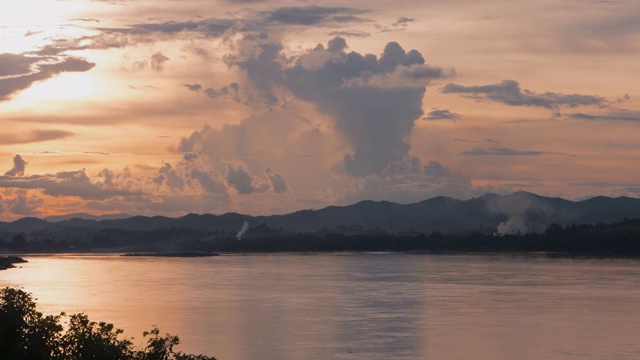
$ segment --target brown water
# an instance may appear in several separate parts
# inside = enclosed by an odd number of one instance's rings
[[[33,293],[44,314],[86,312],[92,320],[111,322],[141,343],[141,333],[156,324],[161,331],[179,335],[182,341],[179,350],[216,356],[220,360],[262,359],[558,359],[640,359],[640,260],[554,259],[543,256],[364,254],[334,254],[312,255],[279,254],[242,256],[234,255],[205,258],[138,258],[103,255],[25,256],[29,262],[18,269],[0,272],[0,286],[19,286]]]

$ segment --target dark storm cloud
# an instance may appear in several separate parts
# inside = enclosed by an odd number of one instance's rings
[[[388,43],[379,59],[376,55],[345,51],[347,45],[344,39],[338,37],[330,40],[326,48],[321,45],[294,59],[293,65],[285,69],[285,79],[287,88],[298,97],[315,103],[320,111],[331,114],[335,119],[335,127],[353,149],[354,153],[345,155],[343,161],[344,169],[352,176],[363,177],[375,173],[380,173],[390,161],[400,160],[409,154],[410,148],[408,137],[412,131],[415,122],[422,114],[422,100],[429,77],[420,77],[421,84],[417,85],[413,83],[414,79],[404,76],[408,70],[427,69],[432,78],[441,77],[440,73],[431,71],[431,67],[424,65],[425,61],[421,54],[415,50],[407,52],[396,42]],[[395,84],[387,84],[395,75],[397,79]]]
[[[229,164],[227,168],[226,180],[228,185],[235,189],[238,193],[243,195],[262,192],[268,190],[269,186],[268,184],[259,182],[249,173],[245,166]]]
[[[206,193],[211,194],[226,194],[228,191],[225,185],[212,173],[196,167],[191,167],[188,172],[188,177],[198,183],[202,189],[204,189]]]
[[[452,112],[446,109],[435,109],[433,110],[427,114],[428,115],[422,119],[424,120],[456,120],[461,119],[462,115],[455,113]]]
[[[33,83],[46,80],[54,76],[64,72],[84,72],[93,68],[95,64],[80,58],[72,57],[68,57],[61,61],[56,63],[41,63],[34,65],[37,70],[32,73],[24,75],[0,79],[0,101],[9,99],[14,94],[22,90],[29,88]],[[38,59],[42,61],[45,59]]]
[[[245,104],[256,105],[265,104],[271,108],[280,102],[280,98],[277,93],[277,89],[283,82],[283,64],[286,60],[281,53],[283,47],[281,43],[275,41],[271,41],[266,34],[259,34],[257,35],[247,35],[242,39],[237,42],[238,51],[234,54],[229,54],[224,57],[225,62],[229,67],[234,66],[240,69],[247,79],[247,88],[243,95]]]
[[[68,137],[74,134],[71,132],[60,130],[33,130],[28,133],[24,134],[0,133],[0,142],[4,145],[20,144],[24,144],[47,141],[60,139]]]
[[[454,93],[466,95],[479,100],[485,99],[513,106],[525,106],[542,107],[550,109],[555,109],[560,106],[576,107],[580,106],[595,105],[599,106],[604,105],[608,102],[602,97],[590,95],[572,94],[567,95],[559,93],[547,92],[539,94],[529,90],[521,90],[519,83],[513,80],[505,80],[500,83],[480,86],[466,86],[450,83],[445,86],[442,90],[443,93]]]
[[[475,149],[462,152],[457,155],[466,155],[477,156],[481,155],[500,156],[533,156],[551,154],[559,154],[557,153],[542,151],[537,151],[533,150],[525,151],[507,148],[495,148],[483,149],[475,148]]]
[[[254,102],[261,102],[271,107],[281,103],[284,89],[296,97],[312,102],[320,112],[330,114],[335,120],[335,128],[353,149],[353,153],[345,155],[342,164],[349,175],[360,177],[381,172],[390,161],[401,160],[410,153],[408,138],[416,121],[422,114],[422,99],[429,80],[446,76],[439,68],[428,66],[420,52],[413,50],[406,52],[397,42],[391,42],[386,45],[380,57],[373,54],[362,54],[355,52],[346,52],[347,44],[343,38],[337,37],[329,41],[326,47],[321,44],[301,55],[288,58],[281,53],[282,44],[272,40],[264,34],[246,36],[237,43],[238,53],[224,57],[227,65],[238,67],[246,77],[247,85],[242,96]]]
[[[220,176],[213,169],[210,163],[206,163],[202,161],[197,162],[198,156],[192,153],[184,154],[182,161],[180,161],[174,166],[169,163],[165,163],[158,171],[156,175],[153,179],[153,182],[157,187],[164,186],[173,194],[185,194],[197,189],[207,194],[228,194],[227,189]]]
[[[184,189],[185,183],[184,179],[177,173],[170,163],[165,163],[158,171],[157,175],[155,176],[153,180],[156,185],[166,185],[170,190],[175,191],[181,191]]]
[[[367,54],[349,51],[345,39],[338,37],[298,55],[288,57],[283,54],[281,43],[264,34],[247,34],[235,44],[235,52],[224,57],[227,66],[238,69],[242,75],[240,93],[242,100],[254,106],[261,104],[269,106],[273,112],[286,111],[287,104],[283,99],[295,97],[312,103],[322,113],[329,115],[334,121],[333,127],[352,150],[343,157],[340,171],[361,178],[343,197],[347,200],[385,196],[406,201],[431,194],[442,194],[449,191],[466,196],[472,187],[467,177],[456,175],[440,164],[431,162],[424,166],[417,157],[411,157],[409,139],[415,123],[422,115],[422,101],[426,86],[431,79],[445,77],[448,73],[438,68],[427,65],[421,53],[415,50],[405,51],[399,43],[391,42],[384,47],[381,55]],[[177,150],[223,159],[241,158],[246,155],[254,170],[261,162],[250,158],[256,137],[252,140],[253,127],[262,125],[257,118],[237,126],[226,127],[220,131],[213,131],[206,128],[181,141]],[[275,192],[286,191],[286,182],[273,171],[265,170],[264,178],[252,175],[246,166],[236,162],[227,166],[226,183],[241,195],[265,191],[270,188]],[[282,138],[282,132],[276,129],[262,132],[261,138],[267,137],[266,132]],[[219,91],[212,92],[215,98]],[[280,120],[271,123],[279,124]]]
[[[415,65],[423,65],[426,61],[417,50],[412,50],[408,53],[396,42],[389,42],[386,46],[378,62],[382,72],[390,72],[394,70],[399,66],[404,66],[409,68],[402,69],[406,74],[410,70],[414,71],[415,75],[409,74],[409,77],[428,78],[437,78],[442,76],[442,71],[438,68],[424,67],[409,67]],[[333,39],[338,40],[339,38]]]
[[[409,153],[410,149],[408,138],[414,126],[414,121],[422,115],[421,105],[425,90],[424,88],[401,88],[385,89],[370,87],[361,88],[343,89],[337,93],[341,98],[332,100],[333,111],[337,117],[337,127],[354,147],[354,153],[345,155],[343,162],[345,168],[350,175],[361,177],[382,171],[390,161],[403,159]]]
[[[264,169],[264,173],[268,180],[274,193],[283,193],[287,191],[287,185],[285,179],[278,173],[274,171],[269,168]]]
[[[278,23],[292,25],[317,25],[325,23],[346,23],[350,22],[367,21],[357,16],[355,16],[366,12],[362,10],[344,7],[330,7],[309,6],[305,7],[281,7],[267,13],[265,13],[265,23]]]

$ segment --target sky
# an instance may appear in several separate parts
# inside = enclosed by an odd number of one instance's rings
[[[78,213],[182,216],[187,213],[279,214],[375,199],[410,203],[441,195],[466,200],[488,192],[505,193],[523,191],[575,200],[596,196],[640,196],[640,65],[640,2],[633,0],[447,0],[399,1],[229,0],[23,0],[0,3],[0,220]]]

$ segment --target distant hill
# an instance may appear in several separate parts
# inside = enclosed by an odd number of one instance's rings
[[[57,216],[50,216],[43,219],[49,222],[58,222],[66,220],[76,219],[89,220],[103,220],[124,219],[132,216],[128,214],[118,214],[94,215],[86,213],[76,213],[74,214],[63,215]]]
[[[179,218],[134,216],[112,215],[97,217],[86,214],[79,214],[43,219],[25,218],[9,223],[0,223],[0,231],[11,232],[27,232],[46,229],[50,231],[85,231],[115,229],[139,231],[150,231],[175,228],[207,232],[221,232],[232,235],[240,229],[246,220],[252,229],[260,226],[284,232],[306,233],[311,232],[353,234],[396,233],[417,234],[430,234],[436,232],[462,235],[476,232],[488,234],[498,232],[507,234],[543,232],[553,222],[561,225],[607,223],[619,222],[627,218],[640,218],[640,199],[622,197],[616,198],[598,197],[576,202],[558,198],[545,197],[525,192],[519,192],[508,195],[486,194],[480,197],[464,201],[446,197],[438,197],[411,204],[400,204],[384,201],[364,201],[348,206],[332,206],[317,210],[306,210],[284,215],[252,216],[233,213],[218,215],[206,214],[202,215],[190,214]]]

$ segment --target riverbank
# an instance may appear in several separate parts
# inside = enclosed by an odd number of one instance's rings
[[[0,270],[6,270],[10,268],[15,268],[14,264],[21,263],[26,263],[27,261],[19,257],[13,256],[0,256]]]
[[[156,257],[201,257],[218,256],[218,253],[197,251],[174,251],[170,252],[146,252],[126,253],[122,256],[143,257],[149,257],[147,256]]]

